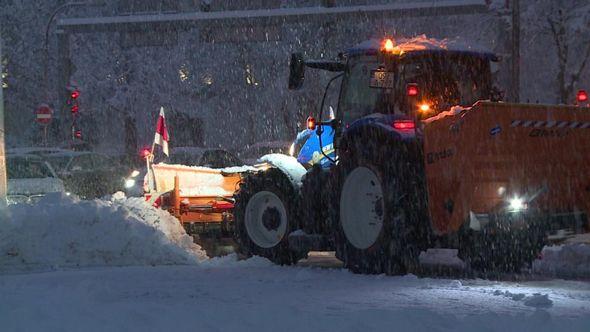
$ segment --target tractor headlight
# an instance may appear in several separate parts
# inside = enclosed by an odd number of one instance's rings
[[[136,183],[136,180],[134,179],[127,179],[125,182],[125,188],[129,189],[130,188],[134,187]]]
[[[508,208],[510,212],[522,212],[522,211],[527,209],[527,205],[524,199],[518,196],[515,196],[508,200]]]

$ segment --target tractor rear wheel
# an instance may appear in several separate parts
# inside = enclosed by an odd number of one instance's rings
[[[247,257],[255,255],[267,258],[276,264],[287,265],[295,264],[300,259],[305,257],[307,253],[295,252],[289,249],[288,235],[296,229],[296,224],[299,201],[298,193],[286,176],[279,169],[270,169],[266,171],[247,175],[246,176],[234,198],[236,202],[234,211],[235,235],[238,253]]]
[[[342,157],[337,169],[336,194],[331,205],[331,217],[334,222],[336,253],[337,257],[344,262],[345,267],[357,273],[376,274],[380,273],[393,274],[404,274],[417,268],[419,254],[427,245],[425,205],[423,199],[419,169],[412,159],[409,145],[399,142],[391,142],[383,138],[364,136],[350,141],[348,146],[343,144]],[[372,146],[369,142],[383,142],[379,147],[367,148]]]

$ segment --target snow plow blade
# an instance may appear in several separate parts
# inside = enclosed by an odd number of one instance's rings
[[[490,216],[514,213],[538,215],[549,218],[557,216],[573,216],[582,222],[583,227],[588,227],[587,216],[590,206],[590,109],[579,107],[478,102],[470,109],[429,121],[424,125],[424,153],[430,212],[435,232],[439,234],[445,234],[457,231],[467,222],[479,221],[476,216]]]

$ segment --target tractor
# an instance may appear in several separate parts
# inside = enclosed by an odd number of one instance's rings
[[[395,41],[391,39],[367,41],[347,50],[335,60],[307,60],[299,53],[291,54],[289,88],[295,91],[303,86],[306,67],[332,73],[317,114],[307,119],[307,129],[299,134],[292,147],[292,156],[274,154],[260,158],[265,166],[242,174],[233,212],[235,240],[240,254],[263,256],[278,264],[294,264],[312,251],[334,251],[345,267],[357,273],[378,274],[404,274],[418,269],[420,253],[429,248],[455,248],[470,267],[485,271],[516,271],[536,258],[544,245],[552,225],[559,223],[583,229],[588,227],[587,214],[590,208],[590,174],[586,170],[590,160],[590,109],[570,106],[530,105],[498,102],[499,92],[492,85],[492,63],[499,60],[493,53],[477,50],[444,40],[419,37]],[[326,111],[325,99],[330,89],[339,89],[339,101],[334,113]]]

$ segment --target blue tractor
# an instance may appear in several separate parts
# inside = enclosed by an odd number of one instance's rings
[[[420,122],[456,105],[471,106],[477,101],[493,99],[490,62],[497,60],[493,53],[460,48],[427,38],[416,38],[396,43],[389,39],[367,41],[342,53],[337,60],[305,60],[301,54],[291,55],[289,89],[298,89],[303,86],[305,67],[330,72],[334,75],[325,89],[339,88],[339,100],[335,115],[324,114],[326,93],[316,116],[307,119],[308,129],[299,134],[293,146],[296,158],[280,155],[269,155],[260,159],[270,166],[260,171],[246,174],[235,196],[235,239],[242,254],[263,256],[278,264],[294,264],[310,251],[334,251],[346,268],[359,273],[377,273],[398,274],[413,270],[416,266],[419,253],[430,246],[434,238],[428,210],[428,200],[425,179],[422,126]],[[341,81],[339,87],[332,83]]]

